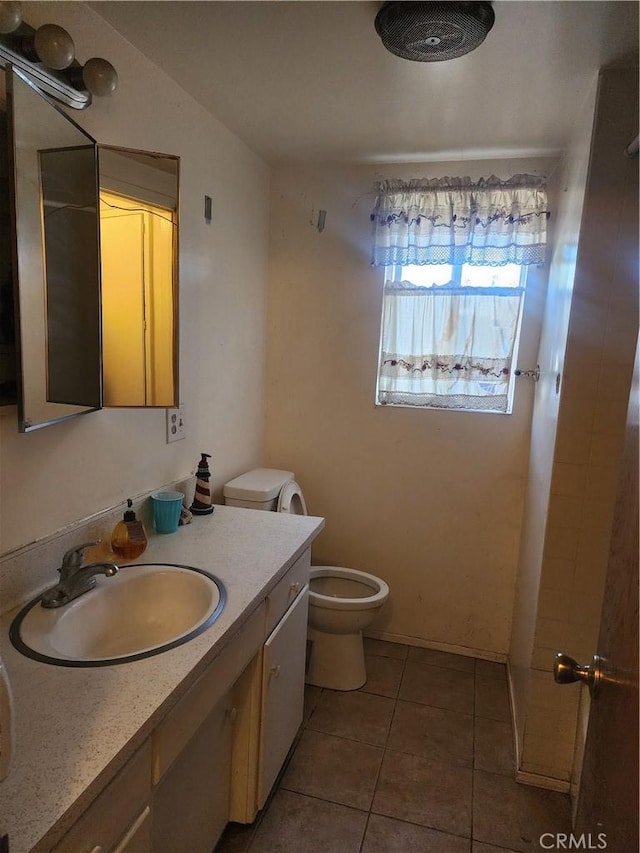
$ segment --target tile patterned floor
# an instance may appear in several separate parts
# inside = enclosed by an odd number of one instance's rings
[[[265,809],[251,827],[230,823],[215,853],[524,853],[541,850],[538,839],[543,832],[570,832],[570,806],[568,796],[516,783],[506,673],[504,665],[437,651],[365,639],[368,681],[359,691],[339,692],[307,686],[304,723],[294,748]]]

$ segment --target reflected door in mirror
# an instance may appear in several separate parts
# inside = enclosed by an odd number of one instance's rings
[[[172,211],[149,203],[102,191],[100,196],[102,284],[104,406],[173,406],[175,398],[174,365],[173,243],[174,227]]]

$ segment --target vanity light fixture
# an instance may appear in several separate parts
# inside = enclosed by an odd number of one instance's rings
[[[35,30],[22,20],[21,3],[8,0],[0,3],[0,67],[11,65],[22,71],[44,92],[62,103],[75,109],[84,109],[92,103],[92,96],[104,96],[112,94],[117,89],[118,78],[116,70],[106,59],[90,58],[83,66],[75,58],[75,46],[69,33],[60,26],[46,23]]]

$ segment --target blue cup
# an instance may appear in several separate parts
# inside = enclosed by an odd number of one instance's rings
[[[184,497],[181,492],[171,491],[154,492],[151,497],[153,512],[153,519],[156,532],[166,534],[177,532]]]

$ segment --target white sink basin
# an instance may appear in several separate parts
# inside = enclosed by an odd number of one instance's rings
[[[41,608],[38,597],[18,614],[11,627],[11,640],[23,654],[41,661],[70,666],[96,666],[131,661],[159,653],[189,640],[209,627],[222,612],[226,598],[224,586],[213,576],[194,568],[171,564],[141,564],[122,568],[113,578],[99,578],[95,588],[62,607],[50,609]]]

